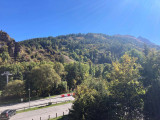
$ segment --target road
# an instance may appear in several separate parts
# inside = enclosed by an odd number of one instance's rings
[[[56,116],[56,112],[57,114],[57,116],[61,116],[63,115],[63,111],[65,115],[69,113],[69,111],[70,107],[71,109],[72,103],[68,103],[68,104],[61,105],[52,107],[45,108],[32,111],[27,112],[19,113],[12,117],[11,118],[10,120],[40,120],[40,116],[41,118],[41,120],[48,120],[50,114],[50,118],[55,118]]]
[[[8,109],[17,109],[27,107],[29,107],[29,102],[23,102],[25,103],[20,103],[12,105],[10,105],[0,106],[0,113],[5,110]],[[57,96],[53,98],[51,98],[51,102],[58,102],[68,100],[73,100],[75,99],[71,96],[67,97],[61,97],[60,95],[58,96]],[[50,102],[50,99],[42,99],[38,100],[35,100],[30,102],[30,106],[32,106],[46,103]]]

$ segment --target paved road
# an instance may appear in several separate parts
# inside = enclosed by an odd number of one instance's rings
[[[71,108],[72,104],[73,103],[69,103],[67,104],[62,105],[51,107],[45,108],[32,111],[21,113],[19,113],[12,117],[11,118],[10,120],[40,120],[40,116],[41,118],[41,120],[48,120],[50,114],[50,118],[55,118],[56,116],[56,112],[58,116],[62,116],[63,115],[63,111],[65,115],[69,113],[69,109]]]
[[[15,109],[27,107],[29,106],[29,102],[23,102],[25,103],[20,103],[12,105],[10,105],[0,106],[0,113],[5,110],[8,109]],[[73,100],[75,99],[71,96],[67,97],[63,97],[63,98],[60,96],[56,96],[58,97],[51,98],[51,102],[58,102],[68,100]],[[46,103],[50,102],[50,99],[42,99],[38,100],[35,100],[30,102],[30,106],[32,106]]]

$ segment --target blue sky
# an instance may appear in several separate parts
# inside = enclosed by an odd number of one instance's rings
[[[149,39],[155,43],[160,44],[160,0],[0,0],[0,28],[8,33],[12,37],[17,41],[23,40],[31,38],[41,37],[54,36],[62,35],[72,33],[102,33],[110,35],[119,34],[126,35],[132,35],[136,37],[141,36]]]

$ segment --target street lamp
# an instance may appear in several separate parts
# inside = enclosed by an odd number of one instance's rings
[[[30,107],[30,88],[28,89],[29,93],[29,109]]]
[[[51,97],[49,93],[49,99],[51,103]]]

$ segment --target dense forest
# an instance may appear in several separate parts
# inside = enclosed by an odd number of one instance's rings
[[[12,74],[9,78],[9,83],[6,84],[6,76],[0,76],[0,100],[17,98],[18,99],[28,97],[28,89],[30,88],[32,97],[41,97],[68,92],[74,90],[76,94],[72,109],[70,111],[69,118],[75,120],[138,120],[142,119],[149,120],[160,120],[160,78],[160,46],[154,44],[145,38],[139,37],[138,38],[127,35],[117,35],[111,36],[103,34],[87,33],[89,34],[72,34],[54,37],[35,38],[33,39],[17,42],[13,39],[9,37],[7,33],[0,31],[0,74],[4,73],[4,71],[8,71]]]

